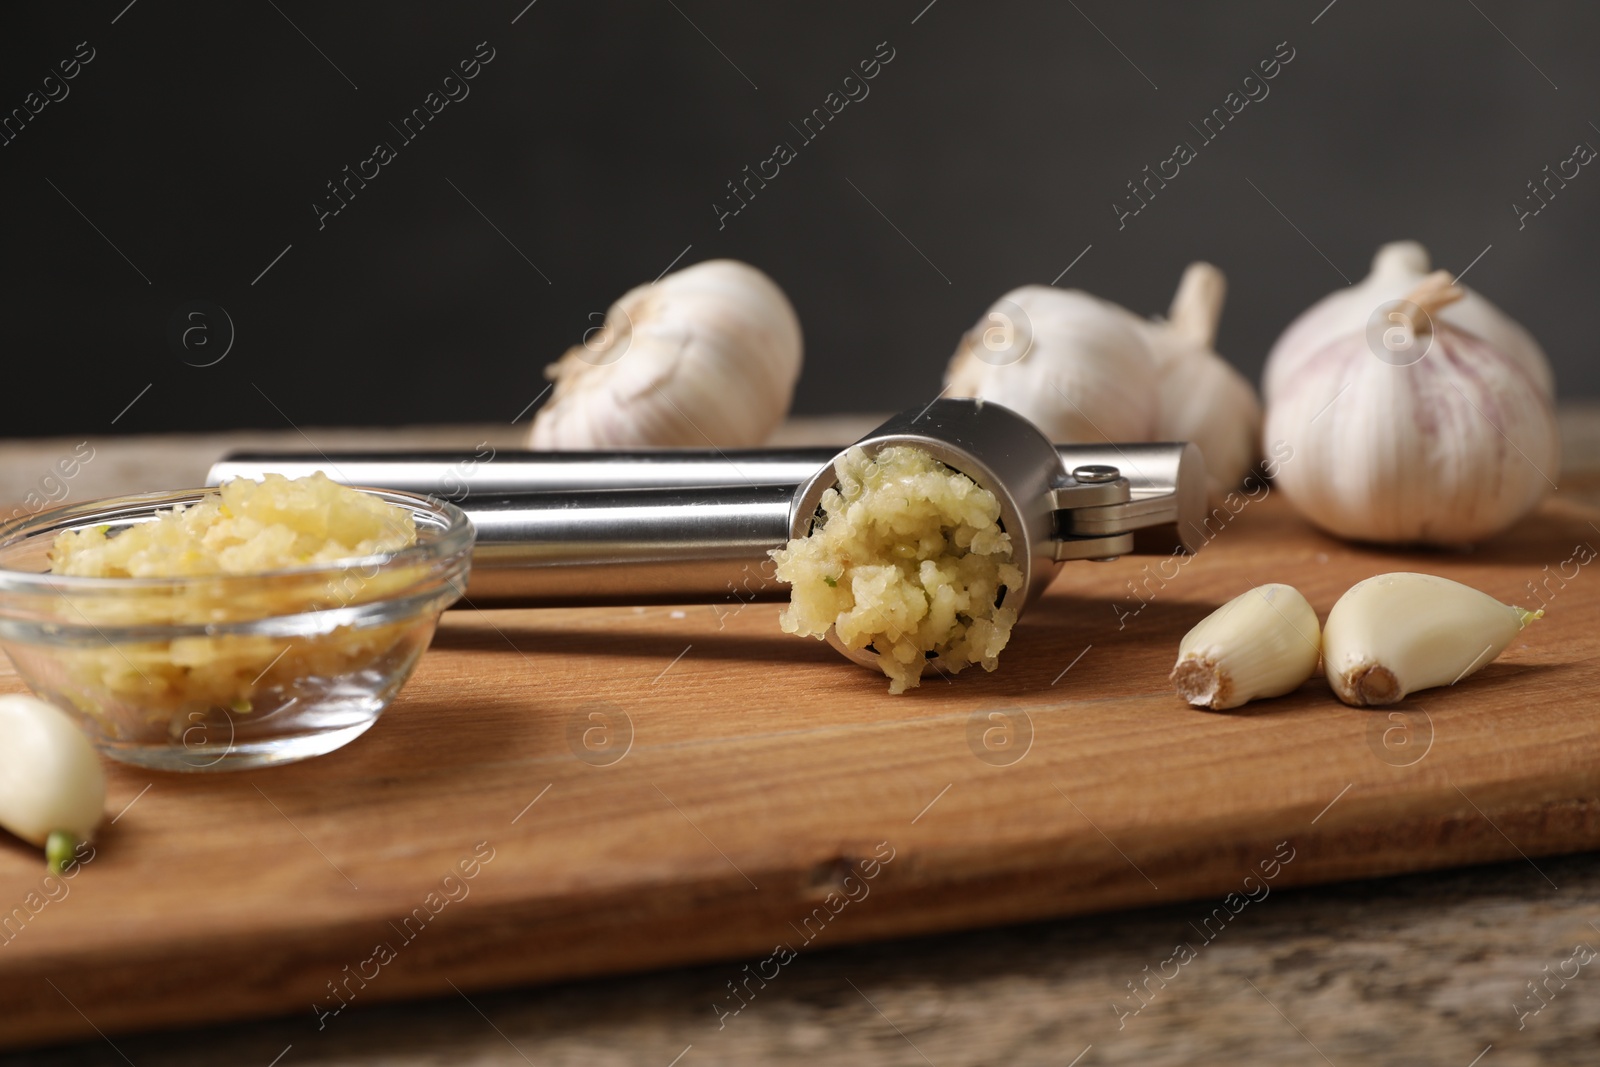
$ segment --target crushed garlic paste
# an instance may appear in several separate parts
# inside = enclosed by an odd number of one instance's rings
[[[834,464],[839,483],[821,496],[822,515],[810,535],[773,551],[777,578],[792,585],[791,602],[779,617],[783,631],[823,639],[831,626],[848,649],[874,648],[894,695],[918,685],[930,652],[938,655],[942,668],[955,673],[976,662],[993,672],[1018,615],[1013,607],[995,607],[1002,586],[1020,591],[1022,573],[1012,561],[1012,541],[999,525],[1000,506],[994,495],[917,448],[891,445],[872,457],[853,447]]]

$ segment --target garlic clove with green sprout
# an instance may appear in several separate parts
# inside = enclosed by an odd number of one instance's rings
[[[946,370],[944,395],[994,401],[1029,419],[1047,436],[1059,443],[1148,441],[1154,437],[1158,405],[1154,361],[1138,321],[1124,309],[1083,292],[1033,285],[1012,290],[991,306],[977,324],[964,335]]]
[[[61,710],[34,696],[15,694],[0,696],[0,826],[26,841],[46,848],[52,871],[59,873],[78,843],[90,840],[103,816],[106,785],[99,757],[81,730]]]
[[[1343,702],[1356,706],[1391,705],[1417,690],[1454,684],[1495,659],[1528,623],[1544,615],[1503,603],[1476,589],[1435,575],[1399,572],[1375,576],[1353,586],[1334,604],[1323,631],[1324,669],[1330,685]]]
[[[608,309],[604,322],[544,371],[555,384],[551,400],[536,414],[528,440],[533,449],[576,450],[652,446],[751,447],[763,444],[787,413],[803,357],[801,330],[794,309],[778,285],[755,267],[731,259],[702,262],[628,291]]]
[[[1253,386],[1212,348],[1226,292],[1226,279],[1220,270],[1209,263],[1195,262],[1185,269],[1167,319],[1145,323],[1149,345],[1155,360],[1159,398],[1155,437],[1162,440],[1194,442],[1204,457],[1210,496],[1217,501],[1243,482],[1259,458],[1262,410]]]
[[[1269,396],[1263,440],[1289,453],[1275,478],[1290,503],[1313,523],[1340,537],[1375,542],[1447,545],[1470,543],[1499,533],[1539,503],[1558,473],[1559,441],[1543,355],[1532,348],[1513,353],[1454,324],[1447,310],[1465,295],[1445,270],[1425,276],[1396,302],[1378,296],[1393,289],[1376,287],[1360,321],[1348,299],[1314,308],[1307,317],[1327,334],[1296,322],[1275,350],[1267,371]],[[1405,246],[1390,246],[1379,257],[1379,273],[1392,274]],[[1494,334],[1506,343],[1518,335],[1503,323]]]
[[[1284,330],[1269,353],[1263,375],[1263,395],[1269,405],[1325,343],[1333,338],[1365,331],[1376,309],[1388,302],[1403,299],[1432,272],[1429,253],[1416,241],[1400,241],[1383,245],[1375,255],[1369,275],[1354,286],[1333,292],[1302,313]],[[1451,326],[1478,337],[1524,368],[1545,397],[1553,397],[1553,377],[1544,352],[1526,329],[1478,293],[1461,286],[1464,296],[1444,309],[1441,318]]]

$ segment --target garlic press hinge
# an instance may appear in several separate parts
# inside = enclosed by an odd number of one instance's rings
[[[1082,560],[1106,561],[1134,551],[1132,527],[1118,522],[1123,510],[1132,503],[1130,483],[1117,468],[1104,465],[1081,465],[1050,489],[1051,507],[1056,521],[1052,555],[1055,561]]]

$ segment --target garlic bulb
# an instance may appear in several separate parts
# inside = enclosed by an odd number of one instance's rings
[[[46,847],[52,869],[58,874],[80,841],[90,840],[104,813],[105,779],[99,759],[83,732],[61,711],[45,701],[26,695],[0,695],[0,826],[32,844]]]
[[[1282,584],[1269,584],[1250,589],[1219,608],[1186,633],[1179,646],[1179,657],[1170,676],[1178,694],[1195,706],[1221,710],[1235,708],[1257,698],[1278,696],[1294,691],[1314,674],[1322,643],[1317,618],[1307,599],[1295,588]]]
[[[963,338],[945,373],[946,395],[978,397],[1000,403],[1027,417],[1057,443],[1193,440],[1204,455],[1212,497],[1220,497],[1241,482],[1257,459],[1261,414],[1252,386],[1210,348],[1227,286],[1219,269],[1198,262],[1187,270],[1167,321],[1145,321],[1121,307],[1081,292],[1028,285],[1005,294]]]
[[[1284,333],[1266,369],[1268,407],[1263,441],[1289,453],[1275,475],[1288,500],[1310,521],[1336,535],[1358,540],[1442,545],[1474,542],[1505,529],[1537,504],[1558,474],[1559,444],[1545,358],[1524,332],[1481,299],[1468,310],[1484,334],[1469,332],[1449,313],[1467,294],[1443,271],[1424,276],[1395,302],[1395,280],[1426,260],[1418,245],[1388,245],[1377,257],[1373,278],[1314,307]]]
[[[1325,343],[1337,337],[1364,331],[1380,305],[1406,297],[1432,270],[1428,251],[1416,241],[1401,241],[1383,245],[1374,257],[1369,275],[1358,284],[1328,295],[1301,314],[1283,332],[1270,351],[1263,374],[1263,396],[1269,405]],[[1525,369],[1543,395],[1553,398],[1553,378],[1545,353],[1527,330],[1475,291],[1460,287],[1465,296],[1444,309],[1440,317],[1451,326],[1478,337]]]
[[[642,446],[750,447],[762,444],[786,415],[801,365],[802,339],[797,316],[782,290],[762,272],[737,260],[713,260],[700,263],[628,291],[608,309],[604,322],[544,372],[556,384],[551,399],[533,420],[528,442],[533,449],[579,450]]]
[[[1124,309],[1080,291],[1033,285],[1012,290],[997,301],[962,339],[946,370],[944,395],[992,400],[1026,417],[1056,443],[1149,441],[1154,433],[1157,407],[1153,358],[1135,319]]]
[[[1158,320],[1144,324],[1157,371],[1158,407],[1155,435],[1158,440],[1194,442],[1204,456],[1210,497],[1217,501],[1242,483],[1258,460],[1263,412],[1250,383],[1212,349],[1226,291],[1226,279],[1220,270],[1208,263],[1195,262],[1185,270],[1166,321]]]
[[[1543,611],[1527,612],[1460,583],[1433,575],[1403,572],[1371,577],[1348,590],[1333,607],[1323,632],[1323,650],[1327,680],[1341,700],[1356,707],[1396,703],[1412,691],[1455,683],[1498,657],[1527,623],[1543,616]]]

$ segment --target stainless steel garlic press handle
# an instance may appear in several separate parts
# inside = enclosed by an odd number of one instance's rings
[[[796,485],[789,484],[547,492],[468,498],[461,503],[477,530],[468,589],[459,607],[717,603],[780,599],[787,588],[773,581],[770,550],[786,543]]]
[[[465,606],[681,603],[731,603],[784,597],[787,589],[773,579],[769,551],[809,531],[824,491],[834,484],[833,462],[841,450],[825,449],[600,453],[398,454],[235,454],[211,467],[210,482],[274,472],[296,477],[319,469],[338,481],[450,498],[466,511],[479,531]],[[924,409],[895,416],[855,444],[870,454],[895,444],[918,446],[995,494],[1025,580],[1021,589],[1006,591],[1025,607],[1048,584],[1063,561],[1110,558],[1136,551],[1192,550],[1204,541],[1205,479],[1201,455],[1192,444],[1053,445],[1026,420],[1000,405],[970,400],[939,400]]]
[[[231,453],[211,466],[207,484],[214,485],[235,477],[259,478],[268,471],[298,478],[320,470],[343,484],[371,486],[443,498],[459,504],[472,497],[551,491],[640,489],[734,485],[797,485],[834,459],[838,447],[744,450],[663,449],[630,451],[549,452],[496,450],[485,447],[476,452],[302,452],[280,453],[245,451]]]
[[[753,485],[798,485],[839,456],[838,446],[747,450],[656,449],[652,450],[546,452],[482,449],[475,453],[454,451],[268,452],[244,450],[229,453],[210,467],[206,484],[214,486],[238,476],[256,479],[269,472],[295,478],[321,471],[342,484],[376,487],[442,498],[458,504],[471,498],[541,492]],[[1129,479],[1132,495],[1148,497],[1173,494],[1181,443],[1138,443],[1114,445],[1066,444],[1056,446],[1063,472],[1087,465],[1114,465]]]

